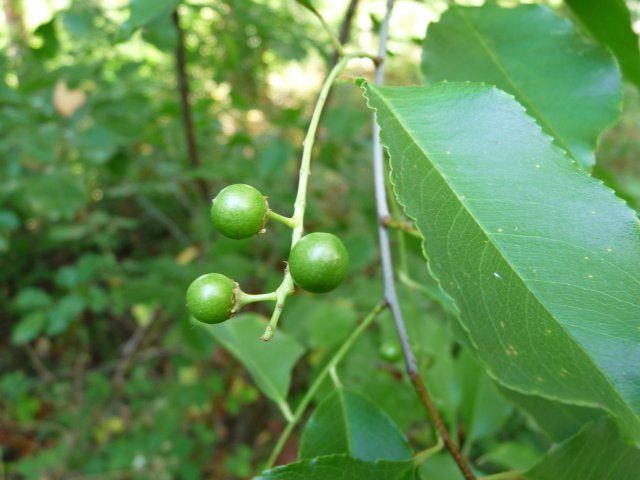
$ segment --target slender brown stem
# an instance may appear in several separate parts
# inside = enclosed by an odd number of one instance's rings
[[[435,427],[460,470],[466,480],[476,480],[475,476],[464,458],[455,442],[452,440],[443,420],[438,411],[419,372],[409,372],[409,376],[414,387],[427,411],[430,418]]]
[[[379,136],[380,128],[376,122],[374,115],[373,128],[373,153],[374,179],[377,213],[379,222],[378,229],[384,284],[384,298],[390,307],[404,356],[407,374],[426,409],[431,420],[466,480],[477,480],[457,446],[453,441],[429,394],[428,390],[419,372],[416,359],[409,342],[408,336],[396,292],[393,266],[390,248],[389,236],[386,223],[391,216],[386,194],[385,175],[383,159],[383,151]],[[386,14],[380,28],[380,37],[378,53],[379,62],[376,67],[375,78],[375,83],[382,84],[384,79],[384,63],[390,16],[394,5],[394,0],[387,0]]]
[[[180,17],[177,8],[173,13],[172,17],[176,29],[177,41],[175,53],[181,109],[182,113],[184,132],[189,162],[192,167],[199,167],[201,163],[200,160],[195,138],[195,134],[192,117],[191,105],[189,101],[190,91],[189,79],[186,73],[186,52],[184,40],[184,32],[180,24]],[[204,180],[198,179],[196,183],[206,201],[209,197],[208,188]]]

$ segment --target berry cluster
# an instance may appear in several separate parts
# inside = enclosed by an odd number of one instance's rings
[[[349,262],[347,250],[339,238],[329,233],[318,232],[303,236],[291,249],[288,265],[289,272],[294,282],[307,291],[315,293],[324,293],[335,289],[343,280],[347,273]],[[269,218],[275,218],[290,226],[292,221],[271,211],[267,199],[254,187],[243,184],[234,184],[226,187],[213,199],[211,210],[211,218],[214,225],[219,232],[232,239],[243,239],[265,232],[265,227]],[[222,274],[210,273],[201,276],[191,283],[187,291],[187,305],[193,317],[202,322],[211,324],[220,323],[230,318],[243,306],[254,301],[275,300],[275,294],[257,295],[249,295],[242,291],[237,283]]]

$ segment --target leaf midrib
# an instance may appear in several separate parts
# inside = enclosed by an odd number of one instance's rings
[[[281,396],[279,390],[277,386],[268,375],[267,375],[253,355],[250,350],[244,350],[250,355],[242,355],[242,350],[243,349],[239,348],[238,339],[234,331],[233,340],[233,345],[235,349],[239,356],[243,356],[247,362],[251,364],[255,370],[255,371],[260,373],[261,378],[263,378],[266,384],[267,384],[272,388],[275,393],[274,397],[282,402],[286,402],[286,398],[283,396]]]
[[[469,29],[476,38],[498,70],[504,77],[514,90],[518,96],[522,99],[526,106],[540,122],[544,130],[548,132],[576,162],[580,165],[580,163],[574,156],[571,148],[564,139],[545,116],[538,110],[534,104],[519,86],[515,79],[510,74],[500,62],[496,52],[489,46],[484,37],[464,11],[465,6],[453,9],[453,11],[458,13]]]
[[[638,415],[626,401],[619,391],[611,381],[608,375],[604,374],[599,366],[592,357],[585,349],[583,345],[577,340],[555,316],[548,307],[530,287],[499,247],[494,243],[493,238],[477,220],[465,203],[461,201],[454,188],[447,178],[431,159],[429,154],[417,140],[413,134],[413,130],[409,128],[384,96],[378,94],[377,96],[383,104],[384,103],[398,123],[403,129],[429,162],[446,184],[457,201],[467,213],[474,223],[492,246],[506,262],[513,273],[527,290],[543,308],[545,312],[549,315],[562,330],[584,354],[592,364],[596,371],[600,372],[603,379],[607,383],[619,402],[638,420]],[[534,392],[537,394],[546,398],[554,398],[543,392]],[[441,286],[441,280],[436,278],[436,279]],[[505,384],[508,388],[514,388]],[[414,221],[418,220],[413,218]]]

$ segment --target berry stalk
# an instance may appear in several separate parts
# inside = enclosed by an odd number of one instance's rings
[[[304,228],[304,217],[306,206],[307,187],[310,174],[311,155],[320,119],[330,90],[337,77],[352,58],[372,57],[369,54],[347,54],[332,68],[324,82],[317,100],[303,144],[303,151],[299,174],[297,193],[294,205],[294,213],[292,217],[293,225],[291,248],[295,246],[302,236]],[[261,337],[262,341],[269,341],[273,336],[286,301],[286,297],[294,291],[294,283],[287,266],[285,270],[283,281],[276,290],[277,297],[276,305],[269,323]]]

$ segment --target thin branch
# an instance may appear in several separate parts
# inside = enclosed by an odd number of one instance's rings
[[[385,177],[382,146],[379,137],[380,129],[373,114],[373,164],[375,193],[377,213],[379,222],[378,227],[379,238],[384,285],[384,297],[392,311],[395,325],[399,336],[408,373],[417,372],[417,362],[409,344],[408,337],[396,293],[388,230],[384,224],[384,219],[391,217],[386,196]],[[387,12],[380,29],[380,42],[378,52],[379,63],[376,68],[375,75],[375,81],[378,85],[383,83],[384,75],[384,59],[386,52],[386,42],[388,34],[388,27],[394,0],[387,0]]]
[[[268,460],[264,469],[268,469],[273,466],[295,426],[299,423],[313,397],[331,370],[335,368],[346,354],[359,336],[366,330],[373,321],[386,307],[386,302],[382,301],[372,309],[324,367],[305,394],[295,411],[292,419],[287,425],[281,434]]]
[[[412,383],[428,413],[429,417],[439,433],[457,465],[466,480],[476,480],[475,476],[461,453],[459,448],[452,439],[437,409],[419,372],[408,373]]]
[[[124,382],[126,374],[132,362],[132,358],[147,335],[154,323],[159,319],[161,312],[161,308],[156,308],[149,320],[146,324],[138,326],[132,335],[123,346],[121,350],[121,357],[115,369],[115,372],[112,378],[112,383],[116,389],[120,388]]]
[[[338,38],[336,37],[331,28],[326,21],[323,16],[309,1],[303,0],[295,0],[300,4],[314,14],[319,20],[321,24],[324,29],[328,34],[333,44],[336,51],[340,57],[345,55],[342,45]]]
[[[351,30],[351,26],[357,10],[359,0],[351,0],[348,6],[342,21],[338,38],[338,40],[341,45],[345,45],[349,40]],[[336,64],[340,56],[338,50],[335,50],[332,57],[331,65]]]
[[[56,380],[56,376],[48,369],[46,367],[41,360],[36,350],[28,344],[26,344],[25,348],[29,358],[35,370],[36,370],[43,381],[47,382]]]
[[[10,45],[9,55],[18,59],[20,55],[28,45],[29,41],[27,30],[25,27],[23,0],[3,0],[3,6],[7,27]]]
[[[189,79],[186,73],[186,52],[184,40],[184,32],[180,24],[180,18],[178,9],[177,7],[172,16],[176,30],[177,40],[175,55],[179,90],[184,132],[188,156],[189,161],[192,167],[197,168],[201,164],[197,148],[192,117],[191,105],[189,101],[190,91]],[[206,201],[209,195],[207,186],[203,179],[197,179],[197,185]]]
[[[154,218],[169,231],[170,234],[184,247],[190,246],[192,243],[188,237],[171,218],[164,214],[160,209],[155,206],[155,204],[144,195],[139,192],[136,198],[141,207],[146,210],[147,213]]]
[[[406,329],[396,292],[388,231],[385,223],[391,216],[387,200],[383,159],[383,151],[379,136],[380,129],[373,114],[373,150],[374,178],[380,248],[384,283],[384,298],[388,303],[393,315],[395,325],[402,348],[408,375],[428,413],[431,420],[457,464],[466,480],[476,480],[475,476],[462,455],[458,447],[453,441],[429,394],[425,384],[417,368],[417,362],[409,343]],[[379,62],[376,68],[375,79],[376,84],[384,84],[384,59],[386,55],[386,45],[388,34],[389,22],[395,0],[388,0],[386,14],[380,28],[380,37],[378,53]]]
[[[422,239],[422,236],[416,228],[412,225],[406,222],[401,221],[394,218],[390,216],[380,219],[380,222],[387,228],[392,228],[406,233],[418,239]]]

